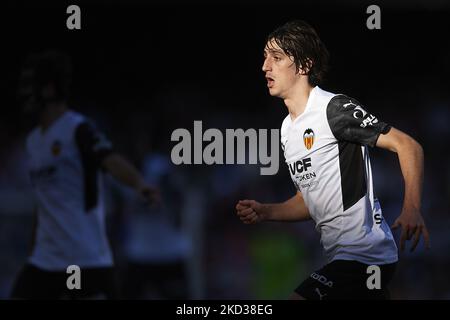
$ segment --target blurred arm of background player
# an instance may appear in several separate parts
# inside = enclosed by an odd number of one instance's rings
[[[236,206],[237,214],[242,222],[246,224],[254,224],[263,221],[302,221],[309,220],[311,217],[308,209],[305,203],[301,192],[297,191],[296,195],[285,202],[272,204],[263,204],[253,200],[240,200]]]
[[[381,134],[378,139],[376,146],[397,153],[405,185],[404,198],[402,210],[400,215],[395,221],[392,227],[394,229],[401,226],[402,230],[400,238],[400,249],[404,251],[405,240],[411,240],[414,235],[413,243],[410,250],[413,251],[417,245],[422,233],[427,248],[429,248],[429,234],[423,218],[421,214],[421,198],[424,170],[424,153],[420,144],[411,137],[403,132],[392,127],[390,131],[386,134]]]
[[[119,154],[114,152],[105,157],[102,162],[102,167],[108,171],[115,179],[124,184],[132,188],[138,192],[144,199],[150,203],[160,203],[160,195],[158,190],[150,186],[146,183],[141,175],[135,167],[127,160],[123,156]]]
[[[114,150],[112,144],[102,132],[98,130],[94,123],[88,120],[78,126],[75,134],[75,138],[84,164],[87,170],[101,168],[108,172],[118,181],[132,188],[142,196],[144,200],[150,203],[160,203],[159,191],[147,184],[137,169],[124,157]]]

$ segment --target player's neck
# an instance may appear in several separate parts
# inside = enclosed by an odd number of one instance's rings
[[[284,99],[284,102],[287,107],[292,120],[294,120],[304,112],[311,92],[313,89],[313,87],[307,83],[297,86],[299,87],[294,88],[287,98]]]
[[[68,108],[65,102],[55,102],[53,103],[48,103],[40,115],[39,124],[41,128],[41,131],[44,132],[58,119],[68,110]]]

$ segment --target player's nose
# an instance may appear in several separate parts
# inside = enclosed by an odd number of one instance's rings
[[[265,59],[262,66],[262,71],[265,72],[270,71],[270,67],[271,68],[269,59],[265,58]]]

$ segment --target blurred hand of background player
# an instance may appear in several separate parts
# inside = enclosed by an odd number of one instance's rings
[[[260,203],[254,200],[240,200],[236,206],[237,214],[242,222],[245,224],[256,224],[266,219],[263,208],[265,207]]]
[[[143,184],[139,187],[138,188],[138,192],[139,194],[147,204],[151,205],[155,205],[157,206],[161,205],[161,197],[160,192],[157,188],[144,184]]]
[[[410,240],[414,237],[412,245],[410,251],[414,251],[420,239],[421,233],[424,239],[426,248],[429,248],[430,246],[429,234],[424,221],[421,214],[419,210],[415,209],[411,209],[403,208],[402,212],[391,227],[393,230],[401,226],[400,246],[400,250],[403,251],[405,247],[405,241]]]
[[[128,186],[133,188],[143,199],[147,204],[151,205],[155,205],[159,206],[161,203],[161,197],[158,189],[155,188],[148,185],[139,172],[129,161],[119,154],[115,153],[112,153],[103,160],[103,167],[116,179],[120,182]]]

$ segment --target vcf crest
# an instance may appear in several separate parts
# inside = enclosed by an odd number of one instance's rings
[[[311,149],[314,143],[315,136],[314,132],[311,128],[307,128],[309,129],[306,129],[303,135],[303,138],[305,146],[309,151]]]

